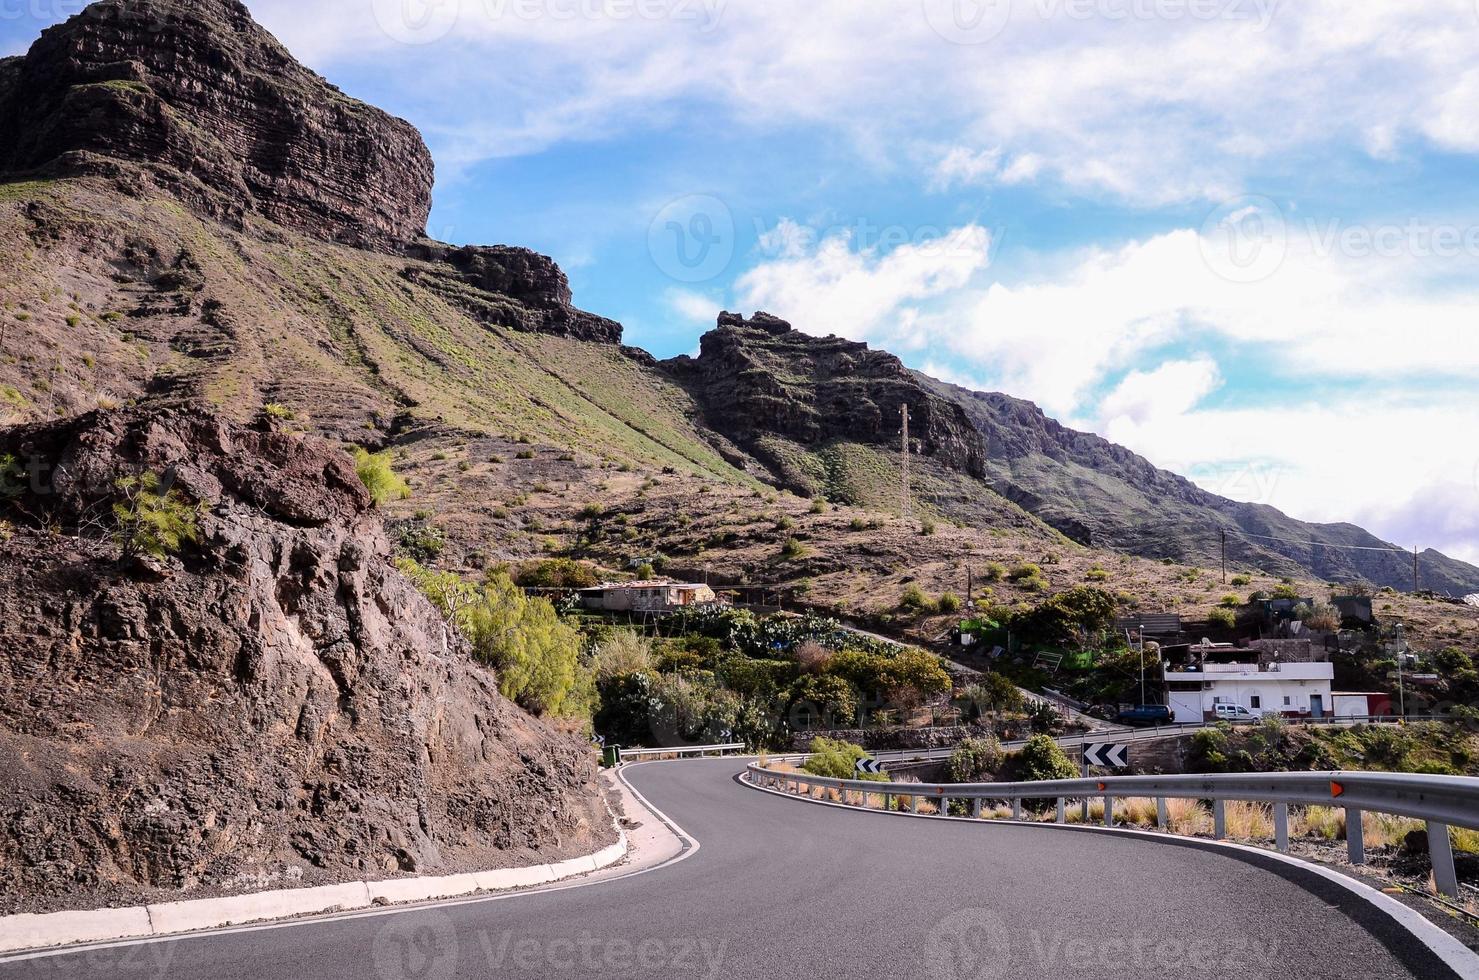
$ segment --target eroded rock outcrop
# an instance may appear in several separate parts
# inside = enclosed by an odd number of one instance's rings
[[[621,344],[623,329],[622,324],[575,308],[568,277],[550,257],[516,246],[471,246],[457,247],[426,241],[413,248],[410,253],[424,262],[407,268],[406,278],[434,291],[481,322],[528,332],[538,332],[604,344]]]
[[[759,311],[751,318],[727,312],[720,315],[717,328],[703,336],[698,359],[682,356],[663,364],[690,389],[704,407],[707,419],[716,429],[763,454],[762,437],[772,434],[810,447],[841,440],[888,446],[899,446],[903,405],[909,405],[912,437],[916,450],[951,468],[976,476],[982,475],[987,446],[960,407],[927,392],[895,355],[834,336],[820,338],[797,331],[786,321]]]
[[[103,0],[43,34],[26,56],[0,64],[0,173],[117,173],[127,181],[139,173],[119,168],[120,161],[143,166],[152,179],[198,211],[239,224],[251,213],[309,235],[362,247],[397,248],[424,235],[431,202],[434,163],[418,132],[409,124],[347,96],[299,63],[234,0]]]
[[[500,696],[494,675],[472,662],[434,608],[393,568],[382,524],[346,455],[322,443],[229,425],[197,411],[105,413],[0,432],[6,545],[0,563],[0,758],[0,911],[96,905],[158,896],[185,897],[262,887],[533,863],[590,851],[614,838],[597,789],[590,746],[533,718]],[[201,502],[200,540],[166,563],[125,563],[108,533],[117,478],[146,470],[165,475],[188,499]]]

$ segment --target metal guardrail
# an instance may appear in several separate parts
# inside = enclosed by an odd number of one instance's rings
[[[1479,778],[1365,772],[1285,773],[1113,777],[1034,782],[979,784],[931,784],[846,780],[797,772],[777,772],[752,763],[744,775],[753,785],[810,796],[814,789],[834,790],[840,802],[869,809],[869,798],[882,797],[882,809],[893,812],[904,797],[909,801],[907,811],[917,813],[920,799],[934,800],[940,814],[948,816],[950,800],[967,801],[971,817],[979,820],[983,801],[1011,803],[1013,820],[1022,820],[1025,800],[1056,800],[1056,823],[1066,824],[1068,800],[1081,800],[1086,823],[1090,799],[1103,799],[1105,827],[1114,827],[1114,799],[1155,798],[1158,829],[1170,832],[1166,799],[1212,800],[1215,839],[1226,838],[1226,801],[1271,803],[1278,851],[1289,850],[1289,806],[1336,806],[1346,810],[1348,854],[1353,865],[1366,863],[1361,813],[1367,810],[1425,821],[1436,885],[1443,894],[1457,898],[1460,893],[1453,857],[1450,826],[1479,830]]]
[[[640,760],[644,758],[660,759],[664,757],[682,758],[701,757],[712,755],[722,756],[728,753],[745,752],[746,746],[742,743],[728,743],[720,745],[692,746],[664,748],[626,748],[618,749],[619,758],[621,762]]]

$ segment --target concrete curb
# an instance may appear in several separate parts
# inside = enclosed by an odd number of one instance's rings
[[[0,916],[0,954],[79,944],[167,936],[298,916],[369,909],[373,906],[416,902],[538,886],[589,873],[615,864],[627,856],[629,844],[626,832],[618,827],[619,841],[595,853],[556,863],[448,876],[353,882],[313,888],[276,890],[250,894],[113,909]]]

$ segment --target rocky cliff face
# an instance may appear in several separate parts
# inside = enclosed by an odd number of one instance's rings
[[[321,443],[228,425],[206,415],[177,409],[160,414],[106,413],[0,433],[5,546],[0,570],[0,754],[9,761],[0,771],[0,913],[121,901],[527,863],[587,852],[615,838],[599,798],[590,747],[530,717],[500,696],[493,675],[472,662],[431,605],[389,564],[387,537],[346,456]],[[107,532],[116,479],[145,470],[167,475],[187,498],[203,504],[199,539],[171,563],[123,563]]]
[[[797,331],[785,321],[761,312],[749,319],[727,312],[720,316],[717,328],[702,337],[699,358],[680,357],[664,363],[668,370],[685,384],[704,407],[709,424],[726,435],[751,446],[765,436],[777,436],[810,447],[836,440],[891,446],[899,445],[903,406],[908,405],[916,450],[955,470],[980,477],[986,456],[986,444],[959,406],[930,394],[895,355],[836,337],[818,338]]]
[[[404,273],[409,280],[434,291],[481,322],[529,332],[536,332],[607,344],[620,344],[623,332],[622,324],[575,308],[568,278],[552,259],[528,249],[510,246],[467,246],[459,248],[432,242],[421,242],[410,253],[426,263],[409,266]]]
[[[433,162],[417,131],[407,123],[346,96],[300,64],[236,0],[104,0],[44,33],[25,57],[0,67],[0,172],[116,173],[119,160],[145,165],[149,177],[201,212],[239,224],[253,214],[310,235],[357,246],[392,248],[424,235],[431,200]]]

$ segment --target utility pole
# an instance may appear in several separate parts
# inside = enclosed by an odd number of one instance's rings
[[[1221,552],[1222,584],[1227,585],[1227,531],[1223,528],[1220,533],[1221,543]]]
[[[909,407],[906,402],[902,407],[902,466],[903,516],[906,521],[912,518],[911,458],[910,420]]]
[[[1417,546],[1414,546],[1413,553],[1413,590],[1414,594],[1420,591],[1420,578],[1419,551]]]

